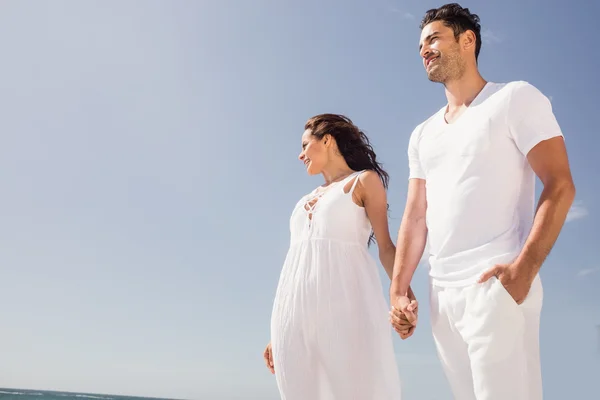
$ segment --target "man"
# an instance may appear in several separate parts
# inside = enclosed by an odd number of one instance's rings
[[[488,82],[479,74],[477,63],[481,42],[479,17],[457,4],[448,4],[427,12],[421,24],[420,53],[429,80],[444,84],[448,104],[415,129],[409,141],[408,154],[410,171],[407,202],[399,233],[391,288],[392,324],[403,337],[411,336],[400,328],[399,319],[405,317],[416,324],[416,311],[407,296],[408,288],[429,236],[431,323],[438,354],[455,398],[459,400],[542,400],[542,386],[539,349],[539,327],[543,288],[537,272],[556,241],[574,198],[575,192],[562,133],[547,98],[533,86],[523,81],[501,84]],[[543,191],[534,213],[536,174],[543,184]]]

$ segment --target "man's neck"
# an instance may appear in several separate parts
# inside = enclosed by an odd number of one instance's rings
[[[467,73],[458,79],[445,84],[445,89],[449,110],[453,110],[464,106],[468,107],[481,91],[487,83],[479,73],[477,70],[473,73]]]

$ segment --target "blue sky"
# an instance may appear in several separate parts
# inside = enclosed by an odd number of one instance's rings
[[[403,208],[408,175],[406,149],[411,129],[444,104],[443,88],[427,80],[418,55],[418,20],[427,9],[443,3],[387,0],[278,2],[274,1],[64,1],[42,2],[7,0],[0,7],[0,129],[3,139],[0,148],[0,321],[0,387],[48,389],[219,400],[278,399],[274,380],[260,358],[268,339],[271,304],[288,242],[288,216],[297,199],[320,183],[320,177],[308,177],[297,158],[305,119],[320,112],[345,113],[365,130],[390,175],[391,231],[395,239]],[[599,92],[596,20],[600,7],[596,3],[508,0],[501,2],[465,1],[482,18],[484,41],[479,65],[485,78],[492,81],[528,80],[550,97],[566,138],[578,193],[569,221],[542,271],[545,295],[541,338],[546,400],[596,397],[600,360],[596,325],[600,324],[599,203],[600,199],[597,114]],[[421,302],[420,327],[410,340],[394,342],[407,399],[442,400],[451,398],[433,348],[427,312],[426,264],[415,273],[414,288]]]

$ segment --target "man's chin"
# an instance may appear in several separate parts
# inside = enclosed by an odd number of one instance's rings
[[[437,66],[433,66],[431,69],[427,70],[426,71],[429,80],[433,82],[440,83],[441,83],[446,79],[439,72]]]
[[[434,74],[428,74],[428,79],[432,82],[439,83],[443,83],[444,81],[444,79],[438,75]]]

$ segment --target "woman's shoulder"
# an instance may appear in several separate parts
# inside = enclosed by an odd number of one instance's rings
[[[353,179],[345,186],[352,186],[345,188],[345,192],[347,193],[352,190],[351,187],[354,187],[353,196],[358,205],[362,205],[366,197],[369,197],[373,195],[378,195],[382,190],[385,194],[385,189],[381,180],[376,171],[372,170],[365,170],[359,172],[355,179]]]
[[[381,179],[377,172],[373,170],[364,170],[358,174],[359,183],[363,186],[368,188],[372,187],[374,188],[379,186],[383,187]]]

